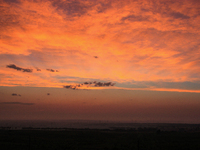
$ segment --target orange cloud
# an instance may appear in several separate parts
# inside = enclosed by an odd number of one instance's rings
[[[199,73],[200,67],[199,27],[198,22],[200,21],[199,12],[199,2],[195,1],[178,1],[174,2],[161,0],[159,1],[114,1],[110,2],[102,0],[96,1],[63,1],[29,1],[23,0],[18,3],[11,3],[1,2],[2,10],[0,17],[2,19],[0,27],[0,32],[1,36],[0,41],[0,57],[2,57],[0,69],[2,78],[1,83],[2,86],[20,85],[27,86],[50,86],[61,87],[66,84],[81,82],[78,78],[84,78],[90,80],[97,79],[105,81],[121,82],[142,81],[164,81],[183,82],[187,81],[194,82],[199,82],[200,78]],[[25,78],[26,74],[20,72],[8,70],[5,66],[9,64],[14,64],[18,66],[34,68],[37,67],[41,69],[41,72],[34,71],[28,75],[30,79]],[[50,68],[60,71],[55,74],[51,74],[51,72],[43,71]],[[66,76],[66,83],[62,83],[60,78]],[[76,79],[68,78],[68,76],[77,78]],[[99,59],[94,59],[95,55]]]

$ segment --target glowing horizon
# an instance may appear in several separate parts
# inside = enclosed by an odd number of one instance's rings
[[[71,91],[84,90],[88,89],[95,93],[95,90],[119,90],[119,92],[126,90],[134,91],[167,92],[200,94],[200,28],[199,24],[200,20],[200,2],[195,0],[172,1],[164,0],[145,0],[141,1],[137,0],[119,0],[115,1],[105,0],[50,0],[46,1],[42,0],[2,0],[0,4],[0,86],[5,88],[12,87],[15,89],[19,87],[57,88],[61,90]],[[18,103],[26,103],[22,96]],[[8,102],[2,98],[1,102]]]

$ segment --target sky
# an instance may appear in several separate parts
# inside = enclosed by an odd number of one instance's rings
[[[200,24],[200,0],[117,0],[113,1],[109,0],[0,0],[0,120],[13,119],[77,119],[131,121],[136,122],[169,122],[192,123],[200,123]]]

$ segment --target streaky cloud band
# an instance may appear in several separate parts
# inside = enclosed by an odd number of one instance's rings
[[[30,69],[27,69],[19,67],[14,64],[11,64],[6,66],[8,68],[16,69],[15,70],[19,71],[28,72],[32,72],[34,70]]]
[[[115,84],[116,83],[108,82],[99,82],[93,81],[95,82],[85,82],[81,84],[73,85],[67,85],[62,87],[68,89],[74,89],[72,90],[78,89],[78,88],[83,86],[86,85],[88,87],[95,87],[110,86],[114,86]]]
[[[12,104],[16,105],[14,104],[19,105],[34,105],[34,103],[29,103],[15,102],[0,102],[0,104],[5,104],[14,105]]]

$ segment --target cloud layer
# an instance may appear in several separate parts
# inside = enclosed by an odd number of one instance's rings
[[[155,0],[133,1],[125,0],[113,1],[99,0],[95,1],[89,0],[80,1],[69,0],[65,1],[55,0],[47,1],[39,0],[35,1],[18,0],[14,1],[1,1],[0,26],[0,65],[0,86],[33,86],[62,87],[62,85],[74,85],[88,81],[109,81],[123,84],[124,88],[129,87],[128,82],[134,86],[136,82],[142,86],[146,83],[153,83],[158,85],[148,87],[155,87],[164,88],[165,83],[188,83],[186,89],[191,90],[193,86],[200,82],[200,29],[199,25],[200,19],[200,2],[195,0],[171,1],[163,0],[153,1]],[[101,82],[95,85],[97,88],[102,86]],[[14,75],[12,69],[17,70]],[[25,72],[31,72],[28,76]],[[28,66],[24,68],[18,66]],[[35,70],[28,68],[36,68],[36,72]]]

